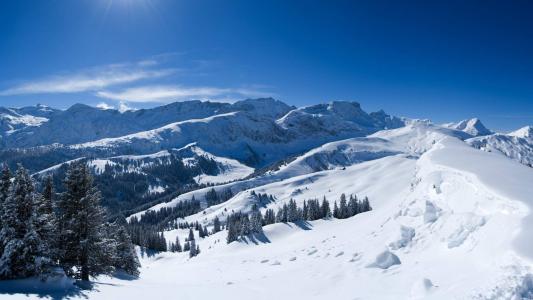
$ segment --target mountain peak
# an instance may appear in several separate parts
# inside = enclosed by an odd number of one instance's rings
[[[85,104],[80,103],[76,103],[67,109],[67,111],[72,112],[82,111],[91,110],[95,110],[96,108],[90,106]]]
[[[523,138],[533,138],[533,126],[530,126],[528,125],[510,133],[507,135]]]
[[[257,113],[261,115],[264,115],[276,118],[283,116],[295,107],[290,106],[283,102],[270,97],[264,98],[249,99],[238,101],[231,105],[231,110],[239,110]]]
[[[446,125],[446,127],[457,130],[465,132],[473,136],[481,136],[488,135],[492,134],[492,131],[491,131],[484,126],[480,119],[476,118],[472,118],[470,119],[466,119],[454,124],[450,124]]]

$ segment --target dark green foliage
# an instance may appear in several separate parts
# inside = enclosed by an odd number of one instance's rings
[[[74,163],[68,170],[65,180],[65,191],[58,200],[58,207],[59,248],[60,264],[68,275],[84,280],[89,280],[90,276],[94,277],[101,274],[111,273],[112,269],[113,253],[111,240],[106,233],[105,212],[100,205],[101,195],[94,185],[91,173],[84,163]]]
[[[115,255],[115,259],[113,265],[116,269],[122,270],[127,273],[134,276],[138,276],[139,272],[140,264],[136,253],[135,248],[129,235],[126,229],[123,225],[116,224],[112,224],[112,236],[116,239]]]
[[[35,198],[39,196],[34,190],[34,185],[32,180],[25,169],[19,166],[13,181],[10,185],[9,192],[7,197],[2,204],[2,227],[0,231],[0,241],[3,251],[0,260],[0,278],[5,279],[11,279],[22,278],[30,276],[40,275],[46,272],[51,263],[48,246],[38,233],[40,229],[35,208]]]
[[[321,204],[318,199],[304,200],[302,207],[298,207],[295,200],[291,199],[281,207],[277,211],[276,215],[273,209],[267,209],[263,216],[255,204],[253,207],[250,216],[241,212],[233,213],[226,219],[227,239],[227,244],[239,239],[239,237],[262,232],[262,226],[276,223],[287,222],[310,221],[331,218],[331,212],[328,200],[324,197]],[[336,201],[334,204],[334,211],[333,216],[336,218],[347,218],[363,212],[370,211],[371,209],[367,196],[363,201],[358,201],[356,196],[350,195],[350,202],[346,202],[346,197],[343,193],[340,200],[342,209],[338,207]],[[252,190],[251,195],[257,196]]]

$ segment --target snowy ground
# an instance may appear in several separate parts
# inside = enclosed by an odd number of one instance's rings
[[[391,142],[391,155],[343,167],[330,166],[330,170],[254,182],[253,189],[257,192],[273,194],[277,200],[268,206],[274,208],[294,197],[295,201],[325,196],[332,202],[343,193],[369,197],[374,210],[345,220],[325,220],[295,224],[275,224],[264,227],[265,234],[227,245],[225,241],[226,233],[222,232],[199,240],[201,255],[191,259],[183,253],[143,254],[141,277],[137,280],[100,277],[92,290],[73,295],[93,299],[138,299],[172,297],[183,299],[273,299],[533,299],[533,273],[531,269],[533,256],[533,218],[530,213],[533,203],[533,170],[500,154],[486,152],[475,149],[441,129],[422,124],[414,124],[400,129],[381,132],[372,136]],[[251,206],[249,191],[243,191],[227,202],[187,218],[207,223],[216,215],[221,215],[224,210],[245,210]],[[169,240],[178,235],[183,243],[187,230],[175,230],[164,233]],[[9,298],[28,298],[24,294],[15,294]]]

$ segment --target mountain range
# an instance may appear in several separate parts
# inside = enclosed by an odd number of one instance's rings
[[[103,196],[103,203],[111,214],[125,216],[130,221],[159,215],[164,221],[161,234],[168,241],[187,240],[190,236],[189,229],[167,225],[186,222],[212,229],[216,218],[226,223],[229,214],[276,211],[293,203],[302,206],[316,199],[328,199],[333,207],[341,203],[343,197],[368,198],[373,209],[350,217],[275,223],[263,226],[262,234],[245,236],[226,244],[226,230],[203,236],[193,231],[202,253],[193,258],[183,253],[138,251],[141,258],[141,277],[136,280],[113,277],[99,278],[98,289],[87,292],[93,299],[159,297],[175,293],[176,284],[188,288],[181,290],[185,298],[208,298],[215,289],[219,299],[233,299],[238,292],[239,297],[294,299],[527,299],[533,295],[533,252],[530,245],[533,180],[533,129],[529,125],[510,133],[498,133],[488,129],[476,118],[445,124],[393,116],[381,111],[366,113],[357,102],[337,101],[297,108],[271,98],[224,103],[197,101],[178,102],[150,109],[123,112],[77,104],[63,111],[40,105],[33,107],[0,109],[1,137],[0,160],[13,167],[18,163],[29,169],[36,180],[52,174],[60,193],[60,182],[72,162],[82,162],[88,165]],[[184,217],[174,217],[170,212],[188,201],[200,201],[200,210]],[[213,194],[221,196],[213,203]]]

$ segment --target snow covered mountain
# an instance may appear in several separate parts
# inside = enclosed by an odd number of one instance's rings
[[[70,160],[47,168],[34,173],[33,178],[42,179],[50,175],[58,179],[64,177],[67,169],[73,162],[84,162],[94,173],[96,183],[99,187],[104,198],[104,203],[112,214],[125,209],[133,209],[137,206],[166,197],[181,193],[196,186],[202,187],[208,184],[219,184],[242,179],[253,173],[254,169],[232,159],[215,156],[203,150],[194,144],[191,144],[179,149],[170,149],[144,155],[124,155],[108,157],[82,157]]]
[[[38,105],[36,106],[17,108],[6,108],[0,107],[0,135],[2,138],[2,145],[7,137],[27,128],[35,128],[40,126],[60,111],[43,105]]]
[[[217,217],[224,224],[231,212],[249,213],[257,208],[264,214],[271,209],[275,212],[292,201],[300,206],[312,199],[329,199],[332,208],[340,203],[342,194],[369,198],[372,210],[345,219],[333,218],[264,225],[262,234],[251,234],[228,244],[225,230],[203,237],[193,232],[202,253],[192,258],[185,253],[139,251],[142,265],[140,278],[134,280],[120,276],[99,278],[94,289],[73,294],[73,298],[108,299],[162,297],[179,293],[183,299],[201,299],[213,297],[214,290],[218,299],[250,298],[309,299],[529,299],[533,297],[533,251],[531,246],[533,195],[533,140],[531,127],[526,127],[509,134],[494,134],[475,119],[440,126],[425,120],[399,119],[383,112],[365,113],[358,103],[338,101],[296,109],[271,98],[246,100],[231,104],[194,101],[168,105],[156,109],[121,113],[78,105],[66,110],[40,115],[31,111],[5,111],[13,115],[43,118],[41,123],[23,126],[7,135],[6,149],[0,151],[0,158],[12,165],[18,161],[29,167],[37,178],[50,174],[60,175],[71,162],[82,160],[93,169],[96,182],[105,196],[104,204],[115,212],[127,207],[130,221],[162,213],[165,224],[149,224],[161,229],[167,241],[186,240],[190,230],[166,226],[182,222],[197,223],[211,230]],[[192,199],[198,200],[200,209],[177,219],[171,211]],[[64,135],[48,136],[49,132],[76,122]],[[207,198],[213,193],[230,195],[214,203]],[[16,144],[36,146],[20,149],[8,148]],[[12,298],[25,298],[25,294],[13,293]],[[30,132],[41,138],[31,142]],[[75,133],[86,132],[87,136],[75,137]]]
[[[117,137],[138,132],[149,130],[164,126],[170,123],[193,119],[205,118],[217,114],[238,111],[246,111],[258,115],[274,118],[282,116],[292,108],[281,102],[270,98],[239,101],[233,104],[225,103],[195,101],[177,102],[151,109],[132,110],[123,112],[112,109],[102,109],[82,104],[76,104],[64,111],[55,110],[42,106],[17,109],[4,109],[3,119],[10,120],[3,131],[10,134],[3,142],[4,148],[41,146],[56,143],[67,145],[97,140],[97,139]],[[18,124],[27,125],[17,127]]]
[[[516,131],[506,134],[496,134],[480,137],[478,137],[467,140],[468,143],[474,147],[486,151],[500,153],[528,166],[533,167],[533,138],[531,126],[526,126]]]
[[[465,132],[473,137],[489,135],[493,133],[485,127],[478,118],[471,118],[473,119],[464,120],[457,123],[454,123],[444,124],[445,127]]]
[[[328,142],[346,138],[364,136],[382,129],[403,126],[404,121],[381,112],[366,114],[356,102],[333,102],[329,104],[296,109],[276,100],[268,98],[242,101],[231,104],[194,101],[168,105],[156,109],[121,113],[111,110],[102,110],[82,105],[76,105],[52,118],[43,125],[12,136],[4,143],[21,146],[46,145],[23,151],[25,156],[39,157],[43,161],[49,161],[48,166],[40,165],[41,169],[81,156],[94,157],[116,156],[127,154],[148,154],[174,148],[180,148],[192,143],[217,156],[232,158],[253,167],[263,167],[292,155],[296,155]],[[6,149],[7,156],[0,154],[8,160],[18,150]],[[138,130],[143,127],[157,126],[160,122],[165,124],[160,127],[148,130]],[[137,127],[135,133],[112,137],[119,132],[133,131]],[[168,122],[170,114],[173,119],[188,118],[182,121]],[[62,141],[66,144],[48,145],[55,141]],[[83,143],[70,143],[77,140],[91,140]],[[111,137],[99,139],[103,135]],[[33,171],[39,170],[30,166]]]
[[[519,129],[508,134],[510,136],[511,136],[528,139],[533,139],[533,126],[526,126]]]
[[[343,220],[321,220],[302,223],[279,223],[264,227],[264,235],[225,244],[225,231],[198,240],[203,254],[191,259],[180,253],[164,253],[143,259],[143,277],[132,284],[115,279],[107,280],[101,294],[90,294],[97,298],[101,295],[132,297],[141,290],[150,289],[163,295],[176,287],[173,281],[185,285],[194,297],[208,297],[211,289],[216,289],[219,299],[232,299],[237,291],[241,297],[265,298],[355,299],[529,299],[532,295],[533,253],[529,244],[531,232],[531,201],[533,169],[516,163],[502,155],[478,150],[465,143],[454,130],[422,122],[413,122],[402,128],[380,131],[366,138],[356,138],[331,143],[310,151],[277,170],[256,178],[224,185],[218,188],[231,188],[237,194],[224,203],[209,207],[197,214],[184,218],[191,223],[197,221],[209,227],[215,216],[223,219],[231,211],[250,211],[255,203],[263,211],[270,208],[275,210],[293,199],[301,205],[304,200],[325,197],[331,201],[339,199],[341,193],[368,196],[373,206],[373,211]],[[206,189],[184,194],[172,201],[153,208],[170,207],[181,201],[205,195]],[[171,241],[178,235],[182,241],[189,232],[183,228],[164,232]],[[261,203],[254,194],[270,193],[276,201]],[[203,280],[201,285],[196,285],[187,274],[194,274]],[[162,274],[174,274],[170,280]],[[121,283],[120,289],[112,286]],[[349,157],[359,157],[350,161]]]
[[[173,123],[156,129],[116,138],[111,138],[70,146],[75,149],[121,149],[126,147],[138,152],[151,152],[168,147],[181,147],[187,144],[194,142],[204,149],[218,155],[230,157],[254,166],[264,166],[291,155],[305,151],[329,141],[352,137],[363,136],[388,127],[394,128],[404,125],[402,120],[389,116],[382,112],[372,115],[367,114],[361,110],[359,104],[354,102],[333,102],[326,105],[320,105],[291,110],[279,119],[273,119],[280,113],[266,113],[259,105],[257,109],[219,114],[206,118]]]

